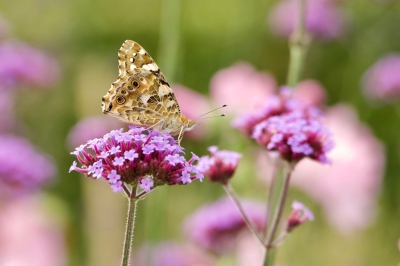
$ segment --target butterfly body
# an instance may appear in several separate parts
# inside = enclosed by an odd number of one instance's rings
[[[172,135],[179,135],[178,141],[180,141],[184,132],[193,129],[196,125],[196,123],[182,114],[177,100],[169,84],[163,74],[154,61],[150,56],[140,45],[133,41],[127,40],[123,44],[118,53],[119,71],[118,79],[112,83],[111,87],[107,93],[102,99],[102,110],[104,114],[116,117],[130,124],[143,126],[163,132],[168,132]]]

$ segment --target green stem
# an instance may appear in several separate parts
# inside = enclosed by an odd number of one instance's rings
[[[251,232],[257,237],[261,244],[265,243],[262,236],[248,217],[245,212],[238,198],[229,184],[227,184],[223,186],[228,195],[238,208],[242,216]]]
[[[264,261],[264,266],[269,266],[273,265],[273,260],[274,252],[272,252],[274,247],[272,244],[280,221],[282,216],[285,203],[287,196],[292,170],[290,169],[286,175],[283,181],[282,190],[280,194],[280,196],[277,207],[276,207],[273,220],[270,226],[269,227],[269,231],[266,240],[264,244],[266,249],[265,259]]]
[[[125,237],[123,249],[123,254],[122,259],[121,266],[129,266],[130,264],[131,247],[132,247],[134,228],[135,219],[136,205],[138,200],[134,197],[136,197],[136,191],[137,187],[133,186],[130,194],[128,198],[129,201],[128,206],[127,222],[126,223]]]
[[[175,81],[176,77],[176,70],[179,59],[178,55],[180,39],[181,4],[182,6],[181,0],[163,0],[161,7],[160,32],[159,49],[159,53],[158,60],[159,64],[162,68],[164,73],[168,76],[170,83]]]
[[[293,88],[296,86],[300,79],[304,63],[304,58],[306,53],[306,49],[309,42],[306,33],[305,27],[306,7],[306,0],[298,0],[299,3],[298,16],[297,15],[298,20],[296,24],[296,28],[293,34],[290,39],[290,56],[288,74],[287,81],[287,85]]]

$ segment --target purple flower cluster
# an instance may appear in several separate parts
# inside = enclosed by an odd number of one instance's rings
[[[333,148],[333,142],[331,139],[331,133],[322,125],[320,121],[312,117],[305,117],[303,112],[293,112],[278,116],[274,116],[262,122],[255,126],[252,137],[261,145],[270,151],[276,151],[279,153],[280,157],[289,162],[297,162],[306,156],[322,163],[329,163],[325,154]]]
[[[234,249],[237,237],[242,230],[248,230],[245,222],[240,212],[235,204],[228,198],[223,198],[218,201],[202,207],[196,211],[186,219],[184,227],[185,233],[190,240],[207,250],[220,254],[230,252]],[[242,204],[245,211],[250,220],[251,220],[258,230],[264,230],[266,223],[265,207],[260,203],[252,201],[242,201]]]
[[[15,41],[5,41],[0,43],[0,89],[6,89],[21,83],[39,86],[48,86],[53,84],[59,77],[59,67],[56,61],[44,53],[25,44]]]
[[[200,171],[212,182],[216,182],[224,184],[227,184],[228,180],[232,177],[238,165],[240,159],[242,155],[236,152],[221,150],[220,152],[216,146],[213,146],[208,149],[211,153],[211,157],[209,156],[204,156],[200,158],[198,163],[197,168]]]
[[[146,193],[157,186],[166,185],[186,184],[190,183],[195,179],[202,181],[204,176],[197,169],[193,162],[199,158],[192,152],[192,158],[188,161],[182,156],[183,150],[169,134],[162,134],[157,131],[147,130],[145,128],[131,127],[129,131],[123,133],[123,129],[111,131],[102,138],[98,138],[88,141],[87,144],[79,146],[72,154],[76,155],[78,160],[83,165],[78,168],[75,160],[70,169],[85,174],[86,176],[98,179],[102,177],[109,182],[114,192],[122,192],[126,184],[135,185],[139,185]]]
[[[385,56],[375,63],[365,74],[363,80],[363,85],[366,96],[372,99],[375,99],[387,101],[391,101],[400,99],[400,76],[399,72],[400,66],[400,53],[394,53]]]
[[[278,96],[270,96],[265,106],[257,112],[242,115],[234,120],[233,126],[237,128],[247,135],[255,139],[261,145],[270,151],[278,151],[281,158],[290,162],[296,162],[305,157],[308,157],[323,163],[327,163],[326,153],[333,148],[333,143],[329,131],[324,127],[320,121],[320,110],[314,106],[306,104],[298,99],[292,97],[292,90],[288,87],[282,87]]]
[[[8,135],[0,135],[0,141],[1,145],[0,154],[0,195],[5,196],[17,196],[38,190],[42,186],[52,178],[56,173],[56,169],[51,159],[43,154],[37,152],[35,148],[25,139],[19,137]]]

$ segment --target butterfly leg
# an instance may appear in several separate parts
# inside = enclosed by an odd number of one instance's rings
[[[180,143],[183,137],[183,131],[184,127],[183,126],[180,128],[180,132],[178,136],[178,145],[181,147]]]

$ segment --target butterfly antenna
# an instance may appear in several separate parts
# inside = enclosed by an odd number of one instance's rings
[[[202,117],[197,119],[198,120],[206,119],[218,117],[223,117],[226,115],[224,114],[220,114],[222,115],[218,115],[206,117]]]
[[[196,120],[210,113],[225,107],[228,105],[224,104],[223,106],[217,108],[203,114],[193,119]],[[219,116],[226,116],[223,114],[221,115]],[[218,116],[211,116],[214,117],[220,117]],[[212,117],[208,117],[206,118],[210,118]]]

